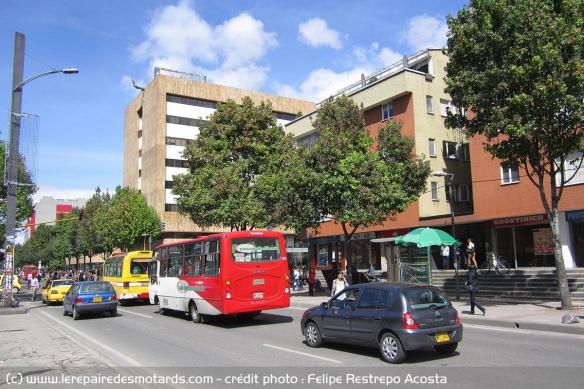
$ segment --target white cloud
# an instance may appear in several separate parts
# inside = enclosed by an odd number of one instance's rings
[[[190,1],[184,0],[176,6],[167,6],[154,13],[154,17],[145,29],[147,40],[131,50],[135,61],[149,61],[149,70],[157,66],[205,75],[210,82],[219,83],[240,88],[259,89],[264,83],[270,68],[257,64],[266,57],[269,50],[278,46],[275,33],[265,31],[263,23],[244,12],[214,27],[201,18],[199,14],[191,7]]]
[[[420,15],[409,20],[408,25],[403,37],[409,46],[415,51],[421,50],[427,48],[438,48],[446,46],[448,26],[445,19],[426,15]]]
[[[339,33],[335,30],[329,28],[326,21],[320,18],[312,18],[306,22],[299,24],[299,39],[304,42],[313,47],[326,46],[336,49],[341,49],[343,45],[339,37]]]
[[[379,48],[378,42],[373,42],[368,48],[360,47],[355,47],[352,52],[351,58],[343,63],[349,64],[350,68],[342,71],[336,71],[329,69],[322,68],[312,71],[304,81],[298,87],[282,84],[276,84],[274,88],[277,94],[289,97],[293,97],[316,102],[322,101],[341,90],[361,80],[361,74],[368,76],[380,70],[401,60],[403,56],[395,52],[388,48]]]

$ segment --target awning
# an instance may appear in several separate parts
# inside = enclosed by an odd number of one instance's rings
[[[393,242],[395,241],[397,237],[387,237],[385,238],[379,238],[371,239],[370,242],[375,243],[380,243]]]

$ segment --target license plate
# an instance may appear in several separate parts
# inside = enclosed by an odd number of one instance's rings
[[[448,333],[437,333],[435,336],[436,340],[438,343],[445,342],[450,340]]]
[[[93,300],[94,303],[98,302],[102,302],[102,297],[94,297]]]
[[[264,296],[263,292],[255,292],[257,293],[253,293],[253,298],[255,299],[259,298],[263,298]]]
[[[254,279],[253,281],[253,285],[261,285],[265,284],[265,279]]]

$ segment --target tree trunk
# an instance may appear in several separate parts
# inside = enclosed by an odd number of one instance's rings
[[[565,265],[562,252],[562,247],[560,239],[559,222],[558,220],[559,216],[557,207],[553,207],[551,214],[550,223],[552,230],[552,237],[554,245],[554,253],[557,277],[561,304],[561,310],[572,310],[572,304],[567,277]]]

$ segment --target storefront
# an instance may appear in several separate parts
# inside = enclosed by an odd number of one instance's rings
[[[492,233],[492,237],[494,244],[493,250],[495,255],[501,260],[507,260],[513,268],[536,267],[555,267],[551,228],[546,214],[537,214],[508,218],[496,219],[491,222]]]

